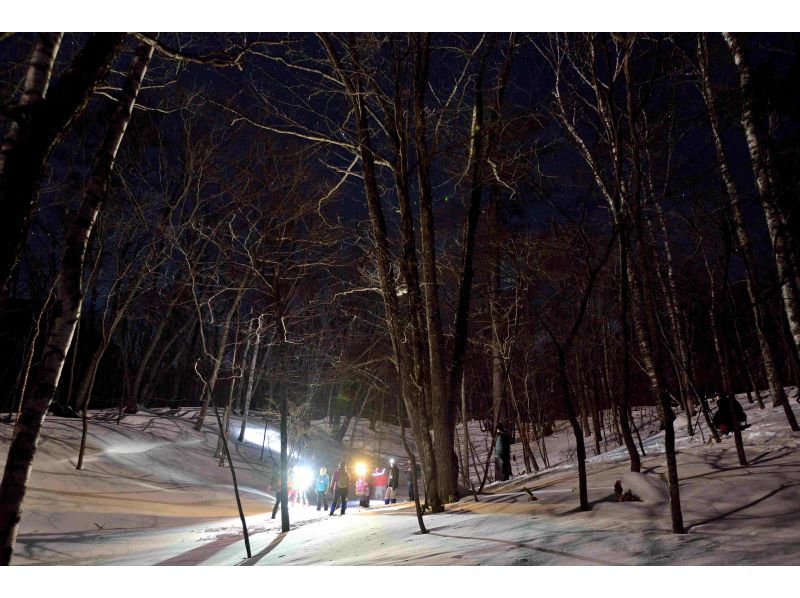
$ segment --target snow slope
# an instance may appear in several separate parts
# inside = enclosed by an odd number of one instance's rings
[[[181,553],[185,546],[206,538],[217,522],[237,516],[229,469],[220,467],[213,455],[216,445],[215,427],[210,426],[202,432],[194,432],[191,423],[195,410],[184,410],[173,415],[142,412],[136,415],[127,415],[118,426],[111,412],[93,412],[83,470],[75,470],[80,436],[80,420],[48,416],[37,454],[25,503],[14,562],[18,564],[64,564],[106,562],[120,555],[131,555],[133,562],[154,563]],[[246,513],[255,515],[271,509],[273,497],[266,490],[270,463],[260,464],[258,451],[232,443]],[[0,428],[0,454],[5,455],[12,427],[3,424]]]
[[[641,474],[630,474],[624,448],[601,442],[602,453],[594,456],[594,439],[587,437],[590,512],[578,512],[572,432],[563,425],[546,440],[551,467],[486,486],[488,494],[449,505],[445,513],[424,518],[431,533],[420,536],[411,503],[363,510],[351,507],[345,517],[321,515],[312,507],[290,508],[293,530],[279,535],[277,523],[269,518],[273,500],[266,486],[272,464],[269,447],[260,462],[263,422],[252,422],[245,445],[232,442],[254,556],[244,563],[245,552],[228,468],[220,468],[213,454],[216,443],[215,425],[196,433],[192,428],[193,411],[142,413],[124,418],[118,426],[109,412],[94,412],[84,470],[74,470],[81,422],[49,416],[35,463],[15,555],[15,564],[382,564],[490,565],[531,564],[800,564],[800,435],[790,432],[781,408],[758,409],[739,396],[752,424],[743,434],[750,466],[739,468],[732,437],[708,446],[699,434],[689,438],[682,415],[676,422],[682,504],[687,535],[671,534],[664,478],[663,437],[649,411],[640,414],[639,425],[646,451]],[[330,440],[328,424],[313,422],[304,453],[310,463],[331,465],[340,458],[369,460],[373,464],[392,456],[404,463],[398,428],[388,425],[372,430],[361,420],[340,447]],[[481,473],[489,441],[476,422],[469,422]],[[617,479],[644,501],[615,503],[612,488]],[[0,456],[7,448],[10,426],[0,424]],[[513,444],[518,466],[522,466],[521,445]],[[539,500],[530,503],[523,486],[533,490]],[[792,404],[798,414],[797,389],[791,389]],[[268,429],[274,450],[277,435]]]

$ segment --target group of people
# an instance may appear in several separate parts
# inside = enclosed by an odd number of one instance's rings
[[[340,506],[342,516],[346,512],[349,489],[353,480],[346,463],[341,460],[332,477],[328,475],[326,466],[321,467],[316,478],[312,483],[310,472],[297,466],[293,468],[288,481],[288,499],[291,504],[310,505],[310,496],[315,493],[317,512],[324,508],[332,516]],[[360,506],[366,508],[370,506],[370,498],[383,499],[386,505],[397,503],[397,492],[400,481],[400,471],[393,458],[389,460],[389,468],[376,467],[370,477],[364,470],[355,477],[355,490]],[[739,402],[723,393],[712,393],[717,409],[712,418],[712,424],[725,436],[734,430],[734,418],[741,428],[747,427],[747,417]],[[495,451],[495,476],[497,480],[508,480],[511,476],[510,446],[513,442],[513,437],[504,425],[500,424],[497,428]],[[272,487],[280,493],[281,483],[278,469],[273,472]],[[414,491],[411,472],[408,471],[408,490],[409,500],[414,500]],[[280,500],[277,499],[272,515],[274,519],[280,507]],[[329,495],[331,498],[329,510]]]
[[[329,515],[333,516],[340,505],[341,515],[346,513],[348,494],[353,478],[345,462],[341,461],[331,477],[328,473],[326,467],[321,467],[317,476],[313,483],[303,474],[304,470],[295,466],[288,477],[288,487],[287,500],[292,504],[310,505],[310,495],[315,494],[317,512],[322,509],[329,510]],[[370,480],[365,472],[355,477],[355,490],[361,507],[369,507],[370,495],[374,489],[377,498],[382,494],[386,505],[398,502],[396,496],[400,480],[399,468],[391,458],[388,469],[376,467]],[[276,518],[281,502],[279,498],[282,486],[278,468],[273,471],[271,489],[277,489],[278,496],[271,517]],[[329,509],[329,496],[331,500]],[[409,497],[413,499],[413,493]]]

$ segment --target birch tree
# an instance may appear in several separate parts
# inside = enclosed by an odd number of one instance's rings
[[[770,152],[764,141],[756,113],[752,79],[746,53],[738,35],[731,33],[723,33],[723,37],[730,51],[738,72],[741,107],[740,120],[746,139],[757,192],[766,220],[781,288],[781,295],[786,316],[794,343],[794,351],[800,354],[800,292],[798,288],[797,260],[792,243],[787,216],[778,205],[775,195],[775,177]],[[773,391],[773,406],[783,405],[793,431],[800,431],[781,386]]]

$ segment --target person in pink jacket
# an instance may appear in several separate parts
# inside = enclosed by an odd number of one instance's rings
[[[361,476],[356,482],[356,494],[360,497],[360,501],[359,506],[365,508],[369,507],[369,484],[365,476]]]

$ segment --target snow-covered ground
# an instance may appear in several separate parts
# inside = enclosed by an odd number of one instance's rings
[[[430,534],[420,535],[411,503],[360,509],[352,505],[344,517],[318,513],[314,507],[291,507],[292,531],[283,535],[270,515],[274,499],[266,489],[272,463],[268,449],[260,461],[263,423],[254,422],[243,446],[232,441],[254,557],[247,561],[228,468],[221,468],[213,454],[216,442],[213,425],[199,433],[192,430],[193,411],[187,410],[168,416],[146,413],[125,417],[119,426],[107,413],[94,413],[84,471],[74,470],[81,422],[49,416],[35,463],[15,555],[15,564],[238,564],[255,565],[326,564],[364,565],[417,564],[495,565],[522,564],[800,564],[800,433],[790,432],[782,408],[759,409],[739,396],[752,425],[743,434],[750,466],[739,468],[732,437],[719,444],[706,444],[709,435],[688,437],[682,415],[675,421],[683,513],[687,534],[671,534],[664,476],[663,439],[650,410],[639,412],[637,420],[647,455],[642,459],[642,474],[629,473],[625,449],[602,441],[600,454],[595,455],[594,438],[587,438],[590,512],[579,512],[572,432],[562,425],[546,441],[551,468],[486,486],[487,494],[448,505],[444,513],[424,518]],[[392,455],[404,463],[398,428],[387,425],[372,431],[362,419],[340,447],[331,441],[327,423],[313,422],[304,453],[309,463],[332,465],[341,457],[378,462]],[[472,469],[474,482],[482,475],[488,440],[476,422],[471,422],[469,433],[480,463]],[[615,503],[612,485],[618,479],[644,501]],[[5,454],[11,426],[0,425],[0,455]],[[521,445],[517,442],[515,472],[522,469]],[[791,389],[791,403],[798,417],[797,389]],[[533,490],[538,500],[530,503],[523,486]]]

